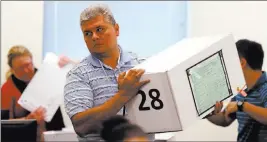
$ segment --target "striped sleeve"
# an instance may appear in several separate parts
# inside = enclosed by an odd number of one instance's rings
[[[231,97],[231,102],[233,102],[237,101],[236,98],[236,97],[235,95],[232,99]]]
[[[86,81],[86,79],[79,70],[80,69],[76,69],[76,70],[68,72],[67,76],[66,77],[66,83],[64,89],[64,103],[66,111],[66,112],[71,119],[76,113],[82,112],[88,109],[93,107],[93,94],[92,90],[90,86]]]
[[[263,102],[264,108],[267,108],[267,92],[264,97]]]
[[[267,86],[265,85],[264,84],[263,89],[260,90],[261,96],[262,104],[264,108],[267,108]]]

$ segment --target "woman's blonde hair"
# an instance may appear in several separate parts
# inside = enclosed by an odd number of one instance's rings
[[[10,68],[12,68],[12,63],[13,59],[19,56],[30,56],[32,59],[32,54],[25,46],[21,45],[14,45],[16,46],[12,46],[8,53],[7,57],[8,59],[8,64]],[[12,74],[11,69],[10,69],[9,69],[6,74],[6,79],[8,79]]]

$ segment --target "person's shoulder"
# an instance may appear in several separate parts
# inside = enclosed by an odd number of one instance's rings
[[[8,88],[9,85],[7,81],[5,83],[1,85],[1,93],[2,95],[6,93],[5,92],[9,90],[9,86]]]
[[[261,80],[262,83],[259,88],[259,92],[263,93],[263,94],[267,95],[267,76],[265,70],[264,72],[260,80]]]
[[[92,68],[92,65],[90,63],[90,55],[88,56],[83,59],[78,63],[74,65],[72,69],[68,72],[68,75],[73,74],[82,74],[83,72],[84,71],[85,71]]]
[[[265,101],[263,102],[267,102],[267,83],[264,83],[261,88],[260,91],[261,98]]]
[[[8,80],[7,80],[1,85],[1,89],[4,88],[6,88],[8,84]]]
[[[264,70],[260,80],[264,83],[260,86],[260,91],[262,91],[266,92],[267,90],[267,74]]]
[[[6,81],[1,87],[1,97],[6,97],[4,98],[9,97],[15,97],[13,96],[18,97],[22,94],[17,90],[17,89],[14,83],[13,82],[11,77],[9,77]]]
[[[5,92],[11,89],[12,89],[13,85],[11,77],[9,77],[4,83],[3,85],[2,83],[1,89],[1,93]]]
[[[267,97],[267,82],[265,83],[261,86],[261,87],[259,91],[263,97],[264,96]]]
[[[1,109],[9,109],[10,104],[11,102],[11,98],[13,98],[14,94],[14,93],[16,89],[12,87],[12,82],[10,82],[10,76],[8,80],[7,78],[7,80],[1,87]]]

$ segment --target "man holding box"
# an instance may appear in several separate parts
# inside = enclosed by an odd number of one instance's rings
[[[92,5],[83,11],[80,16],[80,23],[81,27],[87,47],[91,54],[82,61],[68,73],[67,80],[64,91],[64,99],[66,111],[69,116],[70,117],[76,132],[79,136],[80,140],[100,140],[99,133],[101,129],[103,120],[115,115],[118,114],[124,115],[125,111],[123,107],[131,98],[135,96],[138,90],[144,85],[149,82],[149,80],[139,81],[145,70],[129,70],[140,62],[132,53],[126,52],[117,44],[117,36],[119,36],[119,26],[116,22],[111,12],[107,6],[103,5]]]
[[[259,142],[267,141],[267,75],[265,71],[262,71],[263,60],[264,58],[264,53],[262,47],[259,43],[244,39],[240,40],[236,43],[241,65],[244,75],[247,87],[247,89],[243,90],[239,90],[240,93],[235,96],[227,106],[225,110],[221,111],[223,104],[218,102],[215,105],[215,110],[212,115],[207,117],[209,121],[217,125],[225,127],[229,126],[236,118],[239,124],[238,127],[238,136],[237,140],[244,142],[248,141]]]

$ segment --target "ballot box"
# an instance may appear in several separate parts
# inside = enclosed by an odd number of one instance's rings
[[[66,75],[69,70],[74,66],[73,64],[69,64],[62,68],[61,69],[58,65],[59,58],[53,53],[47,53],[43,62],[34,76],[24,91],[18,102],[21,106],[31,112],[36,110],[37,108],[41,106],[45,108],[46,110],[45,122],[50,122],[52,119],[57,110],[62,103],[64,92],[64,87],[66,80]]]
[[[216,101],[229,101],[237,92],[237,87],[243,87],[245,83],[235,43],[234,37],[231,34],[227,35],[221,35],[202,37],[186,38],[169,47],[136,66],[133,68],[141,68],[146,70],[146,73],[142,76],[141,80],[150,79],[150,83],[139,90],[137,96],[132,99],[126,104],[127,118],[133,123],[135,123],[142,127],[147,133],[155,133],[179,131],[185,130],[185,129],[213,111]]]

